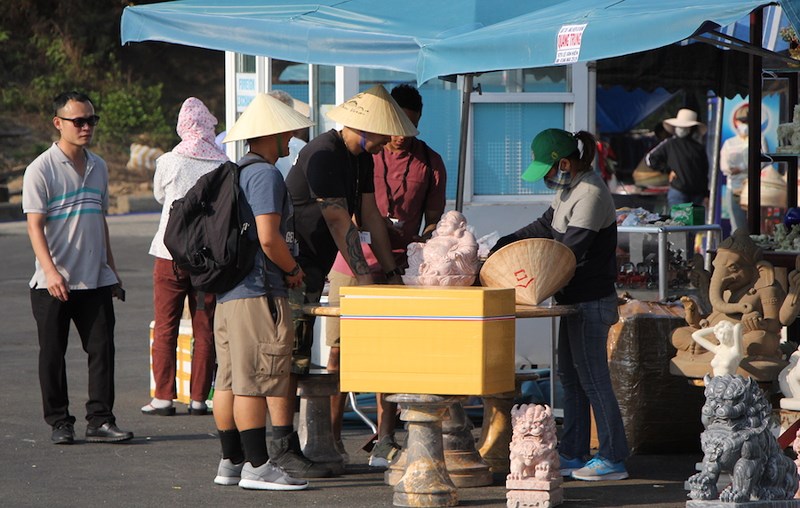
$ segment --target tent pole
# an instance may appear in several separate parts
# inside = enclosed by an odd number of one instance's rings
[[[748,141],[748,226],[750,234],[760,234],[761,230],[761,153],[761,132],[762,110],[762,57],[750,53],[749,58],[750,73],[749,78],[749,112],[748,119],[750,135]],[[761,43],[763,32],[763,8],[757,8],[750,15],[750,44]]]
[[[715,135],[712,144],[712,167],[710,187],[709,208],[706,215],[706,224],[717,224],[716,216],[717,204],[719,196],[720,150],[724,110],[725,92],[725,84],[727,80],[728,67],[727,62],[727,55],[722,55],[722,69],[720,75],[719,88],[720,92],[717,96],[717,101],[714,118],[714,129]],[[710,249],[711,234],[706,234],[706,249]]]
[[[463,212],[465,178],[467,147],[467,142],[469,123],[469,117],[470,99],[473,88],[473,80],[474,74],[463,74],[460,128],[459,151],[455,211]]]

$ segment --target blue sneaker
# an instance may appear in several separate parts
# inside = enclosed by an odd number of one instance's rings
[[[585,466],[572,472],[572,478],[587,481],[621,480],[629,477],[625,467],[624,462],[613,463],[597,454]]]
[[[574,471],[584,467],[586,463],[582,459],[578,458],[568,459],[563,455],[559,454],[560,462],[560,472],[561,476],[565,477],[569,477]]]

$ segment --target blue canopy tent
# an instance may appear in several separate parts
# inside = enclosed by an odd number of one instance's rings
[[[121,20],[121,43],[151,40],[271,57],[305,63],[383,68],[416,74],[419,84],[438,76],[465,74],[462,119],[466,119],[474,72],[547,66],[576,61],[592,61],[657,48],[734,23],[761,6],[778,2],[794,26],[800,26],[800,0],[768,2],[761,0],[607,0],[545,0],[534,2],[514,0],[432,2],[428,0],[405,0],[401,5],[365,0],[327,0],[284,2],[276,0],[240,0],[234,3],[209,0],[184,0],[126,7]],[[455,208],[462,207],[467,123],[463,121]],[[733,44],[746,51],[760,51],[760,46]],[[570,32],[559,37],[559,30]]]
[[[552,0],[533,2],[514,0],[431,2],[427,0],[406,0],[400,8],[368,0],[321,0],[314,1],[242,0],[235,2],[208,0],[181,0],[170,2],[127,7],[122,16],[121,35],[122,43],[153,40],[273,57],[294,62],[382,68],[415,73],[420,84],[437,76],[554,65],[556,61],[559,28],[568,25],[585,25],[576,61],[598,60],[664,46],[688,38],[696,33],[731,25],[759,7],[771,3],[760,0],[669,0],[618,0],[602,2],[595,0]],[[796,27],[800,21],[800,0],[780,0],[786,14]]]

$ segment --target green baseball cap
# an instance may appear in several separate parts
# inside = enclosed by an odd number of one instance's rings
[[[572,134],[561,129],[550,128],[540,132],[533,140],[531,144],[531,148],[534,160],[523,173],[521,179],[531,182],[535,182],[543,178],[556,163],[561,159],[571,156],[578,151],[578,143]]]

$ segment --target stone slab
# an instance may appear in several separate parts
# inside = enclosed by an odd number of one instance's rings
[[[506,497],[507,501],[507,508],[548,508],[557,506],[563,503],[563,489],[560,487],[552,491],[547,492],[543,491],[527,490],[509,490]]]
[[[21,203],[0,203],[0,222],[21,220],[25,218],[22,209]]]
[[[688,508],[776,508],[796,508],[800,507],[800,500],[794,499],[792,500],[775,500],[765,501],[767,500],[744,502],[732,502],[728,503],[717,500],[702,501],[696,500],[687,501],[686,506]]]
[[[780,409],[779,412],[780,426],[780,430],[781,434],[787,431],[796,421],[800,419],[800,411],[796,411],[788,409]]]
[[[121,214],[134,213],[161,212],[163,206],[157,202],[151,193],[147,194],[120,196],[117,201],[117,213]]]

